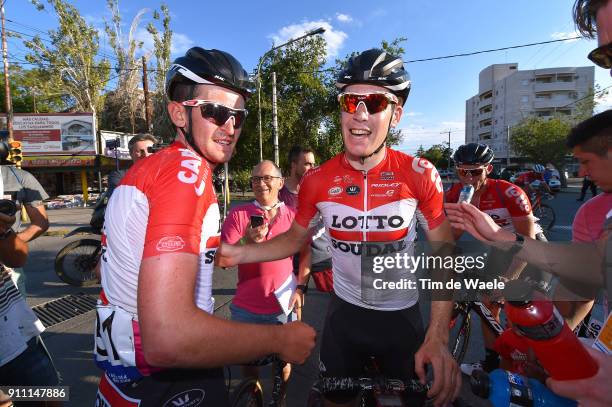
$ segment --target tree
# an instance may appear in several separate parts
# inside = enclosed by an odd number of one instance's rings
[[[526,158],[535,163],[540,163],[544,164],[551,163],[560,169],[564,167],[564,158],[568,152],[565,142],[566,138],[570,131],[572,126],[572,122],[568,116],[554,116],[551,118],[529,117],[523,120],[516,126],[511,129],[510,142],[511,147],[517,154]]]
[[[172,35],[170,28],[170,13],[168,7],[163,3],[160,8],[161,14],[156,10],[153,16],[154,20],[161,21],[162,27],[161,33],[153,23],[149,23],[146,30],[152,35],[154,43],[154,53],[156,61],[156,68],[153,77],[153,82],[155,89],[155,93],[151,96],[152,104],[152,117],[153,133],[160,140],[168,142],[174,138],[175,134],[174,127],[167,113],[165,87],[165,76],[171,63],[170,58]]]
[[[136,133],[147,132],[144,108],[144,94],[139,90],[142,68],[141,58],[136,59],[136,51],[142,49],[143,42],[135,40],[135,35],[142,17],[149,10],[145,9],[140,9],[132,21],[128,35],[125,42],[121,26],[121,16],[119,11],[118,0],[107,0],[108,7],[112,14],[112,23],[105,22],[105,31],[117,59],[115,70],[117,76],[116,87],[114,91],[107,93],[104,108],[101,119],[102,126],[109,130]]]
[[[75,109],[82,111],[90,111],[96,124],[99,113],[103,106],[104,97],[102,92],[110,78],[110,62],[105,58],[97,58],[99,47],[99,36],[97,30],[86,22],[75,7],[62,0],[47,0],[54,10],[59,20],[59,26],[57,30],[49,30],[50,45],[46,45],[39,36],[23,43],[32,51],[25,56],[28,62],[36,64],[40,70],[49,75],[50,81],[60,93],[67,95]],[[44,9],[44,5],[37,0],[30,0],[40,10]]]
[[[422,145],[419,148],[416,155],[422,158],[425,158],[433,164],[437,168],[447,168],[449,159],[452,153],[452,149],[449,148],[447,143],[443,142],[432,146],[426,150],[424,149]]]
[[[232,178],[236,187],[241,190],[243,195],[245,195],[247,189],[250,185],[250,181],[251,171],[247,168],[242,168],[242,169],[235,171]]]
[[[43,113],[60,111],[66,109],[69,101],[60,93],[55,93],[55,89],[51,85],[51,80],[48,72],[36,68],[27,70],[16,64],[12,64],[9,68],[10,72],[10,88],[13,110],[16,113]],[[5,88],[0,86],[0,100],[4,100]],[[3,102],[0,107],[0,112],[5,113],[5,107]]]

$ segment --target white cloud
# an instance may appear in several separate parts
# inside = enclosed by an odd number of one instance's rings
[[[551,38],[555,40],[567,39],[569,38],[580,37],[580,35],[578,31],[575,31],[571,32],[555,32],[551,34]],[[566,42],[573,42],[578,40],[574,39]]]
[[[429,125],[409,124],[401,128],[402,136],[402,142],[395,148],[406,153],[414,155],[421,144],[426,149],[437,144],[446,144],[448,141],[448,130],[451,129],[451,148],[455,149],[460,145],[465,144],[465,139],[464,122],[456,121],[444,121],[437,124]]]
[[[349,23],[353,21],[353,19],[350,15],[341,13],[337,13],[336,15],[336,19],[340,22],[345,23]]]
[[[348,36],[345,32],[339,30],[335,30],[331,24],[328,21],[320,20],[318,21],[305,21],[299,24],[294,24],[283,27],[277,32],[268,36],[268,38],[271,38],[274,44],[281,44],[289,40],[303,35],[308,31],[321,27],[325,28],[324,36],[327,46],[327,57],[334,57],[338,55],[338,52],[343,45]]]
[[[420,112],[416,112],[410,111],[412,112],[408,112],[404,114],[408,117],[414,117],[421,116],[424,114]]]

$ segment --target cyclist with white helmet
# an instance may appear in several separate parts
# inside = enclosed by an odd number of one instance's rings
[[[372,276],[373,268],[362,263],[368,249],[377,245],[398,254],[411,252],[416,233],[417,215],[429,241],[452,242],[452,233],[443,210],[443,187],[437,171],[427,160],[409,156],[385,146],[389,131],[399,123],[410,89],[411,82],[400,58],[379,49],[370,49],[352,57],[337,79],[338,96],[344,151],[306,174],[300,184],[298,214],[290,230],[281,236],[257,245],[230,246],[223,244],[218,255],[222,265],[268,261],[284,257],[296,252],[307,237],[309,221],[318,211],[323,218],[331,243],[334,289],[328,308],[321,345],[320,368],[322,374],[329,377],[358,377],[363,374],[369,357],[376,356],[384,376],[399,379],[409,379],[416,376],[424,382],[426,365],[432,364],[434,380],[429,396],[435,397],[434,405],[444,406],[456,397],[460,389],[461,377],[456,363],[448,350],[449,324],[453,304],[449,301],[432,301],[430,324],[425,333],[422,326],[417,290],[380,291],[373,295],[367,279]],[[334,391],[325,395],[327,406],[352,405],[357,392]]]
[[[216,407],[229,405],[222,366],[253,360],[277,352],[285,361],[303,363],[314,345],[315,331],[299,321],[278,327],[236,323],[213,316],[212,277],[215,256],[220,240],[220,216],[212,179],[213,167],[230,159],[246,117],[245,100],[250,95],[248,75],[237,60],[229,53],[195,47],[173,62],[166,77],[169,116],[176,129],[176,140],[169,147],[133,165],[114,192],[108,205],[102,240],[101,272],[103,289],[97,307],[95,341],[95,360],[104,371],[99,387],[96,405],[131,406],[199,405]]]
[[[523,188],[530,198],[531,196],[538,191],[541,191],[549,195],[551,191],[544,177],[545,167],[541,164],[534,164],[531,171],[524,172],[517,177],[515,181],[515,184]]]

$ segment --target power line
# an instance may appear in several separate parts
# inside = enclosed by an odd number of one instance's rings
[[[533,43],[517,45],[493,49],[483,50],[463,53],[444,56],[419,59],[404,61],[406,63],[422,62],[460,57],[469,56],[486,53],[501,51],[505,50],[521,48],[535,46],[545,44],[567,41],[579,39],[582,37],[575,37],[553,40],[545,41]]]

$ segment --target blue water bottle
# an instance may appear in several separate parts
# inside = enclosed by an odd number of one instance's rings
[[[524,376],[513,373],[500,369],[496,369],[489,373],[478,370],[474,371],[471,380],[471,387],[473,393],[480,397],[488,399],[494,407],[507,407],[511,406],[530,407],[576,407],[578,402],[556,395],[544,385],[535,379],[529,379]]]

